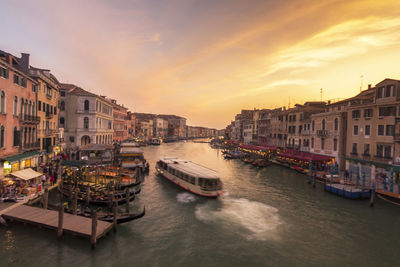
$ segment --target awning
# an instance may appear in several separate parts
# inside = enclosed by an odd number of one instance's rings
[[[26,168],[28,169],[19,170],[21,171],[12,172],[11,175],[21,179],[24,180],[29,180],[42,176],[42,173],[37,172],[30,168]]]
[[[314,161],[312,162],[320,161],[322,162],[331,160],[334,157],[323,155],[306,152],[301,152],[289,150],[290,151],[282,152],[284,153],[279,153],[278,156],[289,158],[297,160],[306,161]]]
[[[14,162],[27,158],[35,156],[40,154],[41,153],[37,151],[34,151],[30,152],[22,154],[11,156],[4,158],[4,161],[7,161],[11,163]]]

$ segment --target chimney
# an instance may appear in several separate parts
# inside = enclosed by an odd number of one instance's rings
[[[26,74],[28,74],[30,64],[29,63],[29,59],[30,55],[26,53],[21,53],[21,70]]]
[[[368,89],[371,89],[371,84],[368,84]]]

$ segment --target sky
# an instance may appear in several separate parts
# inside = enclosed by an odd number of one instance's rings
[[[369,1],[273,0],[170,0],[166,1],[144,0],[52,1],[0,0],[0,16],[2,23],[0,30],[0,49],[18,56],[22,53],[30,53],[32,66],[50,69],[60,82],[72,83],[92,92],[113,98],[134,112],[143,112],[161,114],[176,114],[187,118],[188,125],[225,128],[241,109],[291,107],[296,103],[311,101],[344,99],[355,95],[370,84],[374,85],[386,78],[400,79],[400,1]]]

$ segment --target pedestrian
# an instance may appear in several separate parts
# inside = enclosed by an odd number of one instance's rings
[[[46,180],[46,176],[44,173],[42,176],[42,186],[44,187]]]

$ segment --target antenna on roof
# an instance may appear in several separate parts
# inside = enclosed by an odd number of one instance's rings
[[[363,84],[363,80],[364,76],[362,74],[360,77],[361,81],[360,88],[360,93],[362,90]]]
[[[322,87],[320,90],[320,99],[322,102],[323,89]]]

